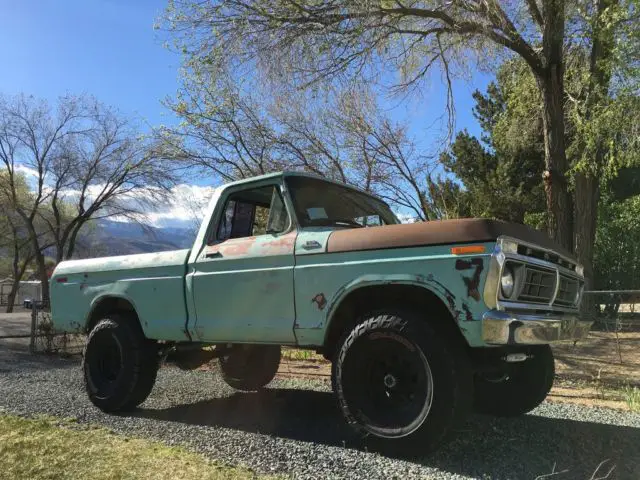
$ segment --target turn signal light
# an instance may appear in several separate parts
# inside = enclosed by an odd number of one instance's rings
[[[450,252],[454,255],[475,254],[484,253],[486,248],[482,245],[470,245],[468,246],[464,246],[452,247]]]

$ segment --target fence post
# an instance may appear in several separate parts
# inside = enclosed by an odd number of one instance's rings
[[[29,350],[32,355],[35,351],[36,332],[37,326],[37,310],[36,301],[33,301],[32,305],[31,320],[31,332]]]

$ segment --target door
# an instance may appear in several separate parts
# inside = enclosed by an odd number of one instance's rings
[[[219,199],[225,206],[210,231],[205,247],[192,266],[192,292],[196,315],[195,331],[203,341],[218,342],[295,343],[293,328],[295,316],[293,281],[295,231],[292,220],[284,201],[279,184],[233,190]]]

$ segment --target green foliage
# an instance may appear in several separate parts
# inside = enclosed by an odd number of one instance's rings
[[[5,171],[0,171],[0,210],[2,214],[0,218],[0,279],[8,277],[20,277],[31,262],[33,249],[27,232],[13,207],[14,200],[11,194],[12,190],[9,185],[9,177]],[[13,179],[16,195],[15,201],[22,205],[27,205],[31,200],[32,195],[24,174],[16,173]],[[14,269],[14,259],[18,268]]]
[[[640,388],[634,386],[626,385],[624,389],[624,397],[628,407],[630,411],[635,412],[640,412]]]
[[[600,203],[599,212],[599,221],[596,234],[594,262],[595,280],[595,289],[613,290],[620,289],[633,289],[638,288],[638,279],[640,279],[640,194],[618,202],[611,201],[609,197],[605,196]]]
[[[436,179],[430,177],[427,179],[429,196],[431,200],[429,207],[429,219],[441,219],[466,218],[471,216],[471,206],[473,202],[472,196],[469,191],[465,191],[459,183],[449,178],[444,178],[440,177]]]
[[[495,82],[490,83],[485,94],[477,91],[473,95],[476,102],[474,113],[483,130],[481,137],[483,143],[465,131],[459,133],[449,151],[441,156],[440,160],[447,171],[454,174],[464,185],[466,212],[471,216],[495,218],[523,223],[533,213],[542,212],[545,208],[545,199],[541,179],[544,163],[543,133],[539,120],[539,102],[535,99],[536,91],[532,76],[522,61],[510,61],[503,64],[499,71]]]

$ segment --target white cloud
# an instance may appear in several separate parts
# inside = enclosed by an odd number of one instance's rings
[[[144,221],[155,227],[169,227],[190,228],[202,221],[206,208],[212,196],[215,187],[194,185],[183,183],[173,187],[167,200],[154,206],[150,206],[148,202],[141,204],[141,200],[149,200],[150,189],[138,189],[121,196],[119,201],[134,204],[144,212]],[[35,188],[38,175],[37,170],[24,165],[19,164],[14,167],[16,171],[24,174],[31,187]],[[100,194],[105,185],[90,185],[86,193],[88,201]],[[61,196],[69,200],[76,200],[80,194],[79,190],[67,189],[61,192]],[[112,216],[109,220],[120,221],[129,221],[122,217]],[[50,188],[45,184],[44,189],[45,195],[50,192]]]
[[[23,173],[27,178],[31,177],[36,179],[40,176],[37,170],[26,166],[21,164],[17,164],[14,169],[17,172]]]
[[[397,212],[395,214],[402,224],[403,223],[415,223],[417,218],[413,215],[407,213],[403,213]]]
[[[192,228],[201,222],[208,204],[212,196],[215,187],[181,184],[172,188],[171,193],[167,201],[161,204],[157,205],[155,209],[145,208],[145,221],[155,227],[165,227]],[[130,197],[132,201],[136,201],[136,197],[146,195],[144,191],[131,192]],[[112,220],[119,221],[126,221],[126,219],[113,217]]]

